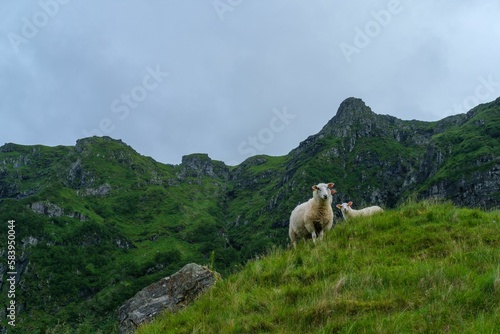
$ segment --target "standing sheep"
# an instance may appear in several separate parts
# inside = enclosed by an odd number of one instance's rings
[[[352,209],[352,206],[353,202],[351,201],[347,203],[337,204],[336,206],[341,212],[345,221],[348,218],[359,216],[369,216],[375,213],[379,212],[383,212],[382,208],[378,206],[374,206],[368,207],[358,210]]]
[[[313,197],[306,202],[299,205],[293,210],[290,217],[289,234],[291,240],[295,248],[297,242],[297,238],[308,238],[310,235],[315,243],[317,238],[322,239],[325,231],[331,230],[333,223],[332,196],[335,192],[334,188],[334,183],[319,183],[319,184],[312,186],[313,193]]]

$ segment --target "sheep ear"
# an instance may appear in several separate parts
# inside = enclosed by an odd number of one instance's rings
[[[328,183],[328,188],[332,188],[336,185],[334,183]]]
[[[335,189],[331,189],[331,193],[333,196],[336,192],[336,190]]]
[[[341,204],[337,204],[336,206],[340,211],[342,209],[342,205]]]
[[[348,201],[348,206],[351,207],[353,203],[351,200],[349,203]]]
[[[316,190],[319,188],[315,185],[314,184],[311,188],[313,189],[311,190]]]

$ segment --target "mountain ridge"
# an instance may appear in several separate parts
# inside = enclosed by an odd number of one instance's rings
[[[310,136],[284,156],[252,156],[236,166],[227,166],[224,162],[211,159],[207,153],[195,153],[183,156],[181,165],[164,164],[142,155],[121,140],[108,137],[91,137],[79,139],[74,146],[56,146],[5,144],[0,147],[0,220],[18,220],[17,238],[20,252],[19,288],[20,322],[35,331],[57,319],[70,323],[79,318],[93,319],[112,332],[115,324],[117,306],[147,284],[171,274],[189,262],[210,263],[223,275],[238,269],[242,263],[272,247],[286,245],[289,214],[295,206],[309,198],[311,185],[320,182],[335,182],[337,191],[333,204],[351,200],[358,207],[375,204],[390,209],[413,197],[420,198],[435,197],[453,201],[456,205],[489,209],[498,208],[500,201],[500,99],[479,106],[464,114],[451,116],[437,122],[407,121],[375,113],[360,99],[348,98],[339,107],[337,114],[316,134]],[[5,281],[0,281],[0,303],[5,303]],[[6,231],[1,230],[0,250],[5,249]],[[6,267],[0,263],[0,277],[5,278]]]

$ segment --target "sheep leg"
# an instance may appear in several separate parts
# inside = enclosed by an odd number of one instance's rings
[[[317,236],[315,227],[313,222],[307,222],[306,224],[305,222],[305,227],[310,234],[311,234],[313,242],[315,243],[316,241]]]
[[[289,235],[292,242],[294,248],[296,248],[297,242],[295,233],[291,232]]]
[[[316,243],[317,235],[315,231],[313,231],[311,235],[312,235],[312,239],[314,243]]]

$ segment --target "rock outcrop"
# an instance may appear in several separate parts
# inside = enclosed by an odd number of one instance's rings
[[[206,154],[198,153],[193,154],[182,156],[182,162],[180,170],[177,176],[179,179],[183,180],[187,177],[193,177],[198,178],[206,176],[207,177],[218,177],[225,180],[229,179],[229,169],[223,162],[219,161],[213,160]]]
[[[155,316],[165,310],[172,312],[176,312],[189,304],[210,287],[214,285],[219,275],[206,268],[196,264],[191,263],[186,265],[176,273],[148,286],[139,292],[119,308],[119,333],[124,334],[133,333],[137,328],[141,324],[152,320]]]
[[[90,219],[80,212],[65,212],[64,209],[57,205],[46,201],[42,201],[40,202],[35,202],[28,206],[34,213],[45,215],[49,217],[60,217],[64,215],[73,218],[77,219],[81,221],[86,221]]]

